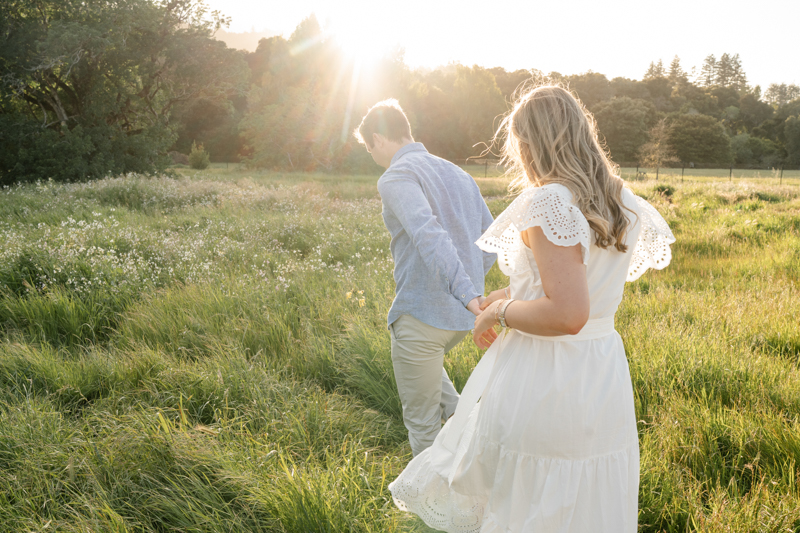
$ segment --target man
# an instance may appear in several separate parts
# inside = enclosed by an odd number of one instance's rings
[[[384,222],[391,235],[391,251],[395,265],[396,295],[388,316],[393,367],[413,454],[417,455],[432,444],[444,421],[454,413],[459,396],[443,367],[443,358],[471,329],[483,298],[485,276],[495,259],[495,255],[482,252],[474,243],[491,224],[492,217],[473,178],[454,164],[429,154],[421,143],[414,142],[407,118],[396,100],[387,100],[372,106],[354,135],[364,144],[377,164],[387,169],[377,183],[382,202]]]

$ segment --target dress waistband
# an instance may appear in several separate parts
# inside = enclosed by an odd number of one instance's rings
[[[588,320],[580,332],[574,335],[544,336],[527,333],[517,330],[511,330],[510,333],[517,333],[525,336],[547,341],[578,341],[596,339],[612,334],[615,330],[615,326],[614,315],[607,317]]]

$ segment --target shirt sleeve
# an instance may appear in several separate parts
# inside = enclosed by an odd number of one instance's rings
[[[481,233],[484,234],[493,222],[493,218],[484,200],[483,205]],[[484,275],[487,275],[492,266],[497,259],[497,254],[489,252],[483,251],[483,255]]]
[[[449,288],[450,293],[465,306],[474,298],[480,296],[466,271],[448,234],[441,226],[433,213],[427,198],[416,180],[401,171],[392,171],[384,174],[378,184],[379,193],[384,204],[398,219],[409,236],[426,265],[434,275],[444,277],[443,281]]]

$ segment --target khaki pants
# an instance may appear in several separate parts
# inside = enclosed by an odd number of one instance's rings
[[[442,330],[428,325],[409,315],[403,315],[390,326],[391,340],[391,354],[397,386],[402,404],[404,423],[408,431],[412,451],[415,456],[431,445],[442,427],[442,421],[450,417],[455,411],[459,396],[443,367],[443,356],[462,340],[468,332]]]

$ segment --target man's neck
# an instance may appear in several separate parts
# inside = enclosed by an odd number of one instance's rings
[[[388,154],[389,164],[393,160],[395,155],[404,147],[414,143],[415,141],[408,139],[403,139],[401,142],[397,143],[392,142],[390,146],[390,150],[388,150]]]

